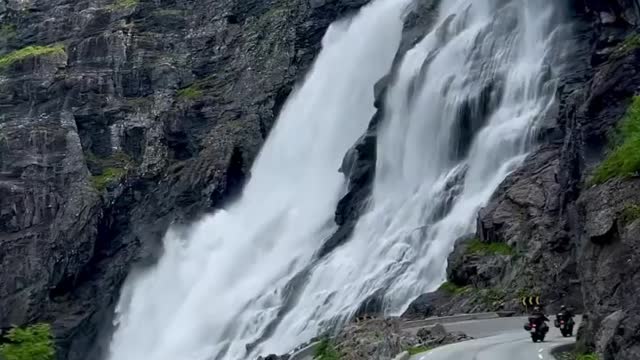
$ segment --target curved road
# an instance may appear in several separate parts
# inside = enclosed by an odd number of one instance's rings
[[[413,356],[410,360],[540,360],[553,359],[550,350],[558,346],[574,342],[575,338],[563,338],[558,329],[554,328],[552,322],[550,325],[551,329],[543,343],[533,343],[529,335],[523,328],[526,318],[521,317],[477,320],[454,323],[443,325],[450,331],[463,331],[477,339],[437,348],[431,351]],[[575,329],[579,327],[577,323]]]

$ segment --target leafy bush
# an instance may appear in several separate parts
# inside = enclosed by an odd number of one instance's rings
[[[475,239],[470,242],[467,248],[467,254],[474,255],[479,255],[483,256],[492,255],[513,255],[514,253],[513,249],[509,245],[505,243],[491,242],[489,243],[480,241],[479,239]]]
[[[339,354],[332,342],[328,339],[324,339],[317,345],[314,351],[314,359],[321,360],[339,360],[340,358]]]
[[[640,169],[640,96],[635,96],[625,116],[611,136],[610,140],[612,147],[608,152],[606,157],[600,165],[595,169],[591,184],[601,184],[613,178],[619,177],[624,178],[635,175]]]
[[[25,328],[13,327],[6,336],[10,343],[0,345],[0,357],[4,360],[53,360],[55,355],[55,350],[50,325],[46,324],[38,324]]]
[[[54,45],[50,46],[28,46],[18,50],[12,52],[2,56],[0,56],[0,70],[5,68],[19,61],[32,57],[37,57],[51,55],[61,54],[65,54],[65,49],[63,45]]]

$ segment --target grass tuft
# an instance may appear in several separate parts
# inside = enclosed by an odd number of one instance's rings
[[[16,50],[0,57],[0,70],[5,68],[15,63],[31,57],[37,57],[55,55],[61,54],[65,54],[65,49],[63,45],[52,45],[50,46],[28,46],[18,50]]]
[[[447,281],[440,285],[439,290],[441,290],[452,295],[456,295],[461,294],[467,291],[471,288],[470,286],[466,286],[462,287],[458,285],[448,281]]]
[[[340,356],[334,345],[330,339],[324,339],[315,347],[313,359],[318,360],[339,360]]]
[[[119,151],[105,158],[101,158],[96,156],[90,152],[86,154],[86,160],[89,167],[93,174],[92,179],[92,183],[95,189],[99,191],[103,191],[111,184],[118,182],[126,175],[133,162],[133,161],[126,153]]]
[[[596,167],[591,182],[592,185],[596,185],[601,184],[613,178],[627,178],[635,175],[640,169],[640,96],[635,96],[633,101],[624,117],[610,138],[611,147],[602,163]]]
[[[110,167],[112,168],[107,168],[102,170],[102,174],[93,176],[92,179],[92,184],[97,190],[102,191],[107,188],[107,186],[118,181],[123,178],[126,173],[126,170],[122,168],[116,168]]]
[[[200,88],[199,84],[195,84],[185,88],[181,89],[177,92],[177,96],[182,99],[193,100],[195,100],[202,97],[204,94],[203,90]]]
[[[467,254],[472,255],[478,255],[482,256],[493,255],[505,255],[509,256],[514,255],[514,251],[508,244],[495,242],[488,243],[480,241],[479,239],[475,239],[470,242],[467,248]]]
[[[411,356],[422,353],[426,352],[432,349],[433,348],[424,345],[421,345],[417,346],[407,349],[407,351]]]

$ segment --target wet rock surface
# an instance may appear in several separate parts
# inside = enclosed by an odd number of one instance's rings
[[[20,51],[41,49],[0,67],[0,269],[0,327],[44,320],[53,324],[61,358],[76,359],[98,358],[105,344],[93,347],[103,324],[108,324],[120,287],[133,263],[152,263],[161,251],[160,241],[169,224],[191,221],[206,211],[219,208],[239,194],[255,158],[288,94],[304,75],[318,51],[324,31],[332,21],[365,5],[368,0],[177,1],[64,0],[36,1],[0,0],[0,57]]]

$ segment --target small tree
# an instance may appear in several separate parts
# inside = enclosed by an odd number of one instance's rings
[[[53,360],[55,354],[53,338],[50,325],[48,324],[38,324],[24,328],[13,327],[6,336],[9,342],[5,344],[0,345],[0,359],[5,360]]]

